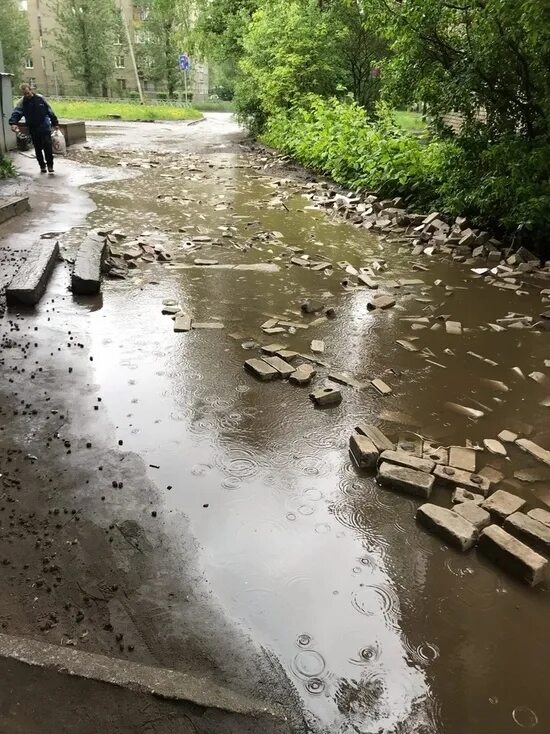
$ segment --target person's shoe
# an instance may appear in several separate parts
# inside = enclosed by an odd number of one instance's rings
[[[54,175],[54,171],[53,167],[48,167],[48,174],[50,175]]]
[[[46,167],[41,167],[40,170],[41,174],[46,174],[47,172],[47,171]]]

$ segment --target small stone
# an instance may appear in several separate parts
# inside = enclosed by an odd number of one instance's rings
[[[378,379],[371,380],[371,384],[380,394],[384,395],[391,394],[393,389],[389,386],[382,380],[377,378]]]
[[[455,503],[471,502],[477,505],[481,505],[485,498],[481,495],[475,493],[460,487],[453,492],[452,498],[452,502]]]
[[[320,340],[312,340],[310,347],[312,352],[315,353],[324,353],[325,349],[325,346],[324,341]]]
[[[453,467],[467,471],[473,472],[476,468],[476,452],[472,449],[464,447],[460,447],[452,446],[449,451],[449,464]]]
[[[518,439],[518,435],[508,430],[502,430],[498,435],[499,440],[505,443],[513,443]]]
[[[428,459],[419,458],[403,451],[385,450],[381,455],[380,459],[383,461],[411,468],[420,471],[431,473],[435,466],[435,462]]]
[[[372,441],[365,436],[357,434],[351,434],[349,446],[351,455],[359,468],[374,468],[376,465],[378,460],[379,454],[378,450]]]
[[[385,462],[383,462],[379,467],[377,479],[382,486],[389,487],[406,493],[425,498],[429,498],[433,487],[434,481],[434,476],[411,468]]]
[[[263,381],[268,381],[276,379],[280,377],[280,373],[270,365],[260,359],[250,359],[245,362],[244,366],[247,371],[251,373],[259,379]]]
[[[491,453],[495,455],[507,456],[507,452],[504,446],[499,441],[492,439],[484,439],[483,442],[486,449]]]
[[[455,504],[452,511],[459,515],[475,526],[479,531],[491,524],[491,516],[487,511],[483,509],[474,501],[468,501]]]
[[[478,547],[480,551],[498,565],[504,568],[530,585],[534,586],[542,582],[548,562],[540,555],[497,525],[490,525],[481,532]]]
[[[181,308],[179,305],[175,304],[176,305],[165,305],[162,309],[161,313],[164,315],[175,315],[181,312]]]
[[[502,519],[520,510],[525,505],[525,501],[519,497],[504,490],[496,490],[490,497],[483,502],[482,507],[494,515]]]
[[[546,510],[539,508],[528,511],[528,516],[542,523],[550,528],[550,512]]]
[[[342,400],[342,395],[339,389],[328,387],[320,388],[311,393],[309,397],[316,405],[321,406],[338,405]]]
[[[550,556],[550,527],[539,521],[531,516],[519,512],[515,512],[507,517],[503,525],[504,529],[539,552]]]
[[[445,325],[446,327],[446,333],[454,335],[462,335],[462,326],[460,322],[454,321],[446,321]]]
[[[290,376],[289,379],[291,383],[301,385],[308,385],[316,374],[316,370],[311,365],[307,364],[300,364],[296,369]]]
[[[428,503],[419,507],[416,514],[416,519],[428,529],[444,539],[448,544],[464,552],[472,547],[476,542],[478,535],[478,530],[471,522],[452,511],[430,503]]]
[[[190,316],[185,314],[177,315],[174,321],[174,332],[187,332],[191,330],[192,325],[192,321]]]

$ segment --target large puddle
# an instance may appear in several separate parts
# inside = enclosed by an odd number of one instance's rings
[[[410,255],[362,230],[309,208],[301,184],[269,175],[255,157],[213,145],[202,154],[163,157],[144,152],[142,160],[159,163],[131,180],[87,187],[98,207],[88,220],[91,226],[115,224],[132,236],[147,232],[151,241],[162,241],[173,254],[172,264],[141,264],[128,280],[105,282],[101,309],[87,310],[97,383],[126,449],[138,452],[151,467],[151,476],[165,491],[165,511],[183,510],[199,543],[205,577],[230,614],[251,629],[255,637],[278,656],[302,696],[312,719],[331,732],[446,732],[514,732],[523,727],[548,731],[548,589],[529,590],[495,568],[474,552],[461,556],[415,524],[417,502],[378,487],[372,477],[359,475],[348,457],[348,439],[358,420],[378,424],[390,437],[421,435],[441,446],[477,444],[505,429],[516,430],[549,448],[548,409],[540,405],[549,388],[525,377],[549,359],[548,334],[514,328],[494,333],[486,324],[513,311],[536,316],[542,309],[535,280],[524,297],[492,287],[475,277],[468,267],[425,258],[429,271],[412,272]],[[344,399],[337,409],[315,410],[305,390],[282,382],[263,384],[244,372],[242,363],[256,353],[242,348],[244,341],[277,342],[307,353],[312,339],[325,340],[324,362],[362,381],[380,377],[392,387],[392,395],[342,387]],[[367,290],[345,291],[340,260],[362,267],[377,258],[387,261],[386,279],[420,279],[421,283],[396,289],[397,306],[389,311],[369,313]],[[480,452],[477,467],[491,465],[506,475],[501,484],[538,506],[550,503],[550,478],[528,484],[513,477],[518,469],[543,467],[512,448],[509,460]],[[268,337],[260,326],[273,315],[301,322],[300,303],[309,296],[336,308],[337,318],[314,327]],[[199,322],[220,320],[226,328],[174,334],[170,317],[161,315],[163,299],[174,299]],[[335,263],[330,274],[288,264],[287,245],[300,247],[313,258]],[[279,271],[184,268],[198,257],[229,264],[276,263]],[[457,337],[433,326],[442,313],[462,322],[464,333]],[[199,234],[219,238],[220,244],[204,244],[197,252],[185,252],[184,241]],[[448,401],[482,410],[485,416],[476,421],[447,410]],[[434,354],[405,351],[395,340],[405,338]],[[442,489],[435,500],[451,505]],[[407,317],[430,318],[413,324]],[[504,382],[507,392],[488,380]]]

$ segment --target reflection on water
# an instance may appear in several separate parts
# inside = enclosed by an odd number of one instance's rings
[[[341,269],[327,274],[289,265],[282,245],[300,246],[313,257],[364,265],[370,255],[387,259],[389,278],[410,277],[410,259],[358,229],[307,209],[296,184],[285,182],[286,208],[272,202],[277,186],[244,155],[237,157],[225,151],[210,153],[200,172],[175,171],[179,159],[116,186],[106,183],[90,188],[98,207],[93,223],[114,222],[132,234],[158,227],[181,263],[193,261],[182,245],[191,234],[209,233],[217,242],[203,246],[199,254],[226,263],[279,262],[279,273],[180,270],[158,265],[144,266],[133,281],[105,285],[103,310],[89,314],[97,381],[124,444],[160,469],[154,475],[160,486],[171,485],[165,506],[188,514],[200,546],[206,578],[231,615],[243,621],[263,644],[279,657],[319,725],[331,732],[439,732],[449,734],[479,731],[511,732],[540,725],[536,711],[548,710],[539,683],[549,666],[538,655],[544,639],[548,643],[547,594],[523,589],[472,553],[461,557],[414,525],[415,501],[381,490],[370,477],[358,475],[347,454],[348,435],[360,419],[377,423],[395,439],[408,428],[389,414],[411,415],[423,434],[445,446],[488,438],[519,420],[531,422],[535,434],[545,419],[539,405],[541,386],[514,380],[510,358],[528,373],[542,358],[544,336],[529,332],[487,333],[479,328],[509,309],[508,296],[477,281],[469,283],[468,296],[433,285],[435,278],[459,288],[469,272],[440,262],[419,275],[425,285],[398,289],[398,307],[384,314],[367,312],[368,292],[344,292]],[[312,329],[274,336],[293,350],[308,351],[312,337],[325,340],[324,360],[361,381],[384,375],[394,390],[390,397],[343,387],[344,403],[331,411],[313,411],[306,391],[285,383],[261,384],[242,372],[242,362],[251,356],[240,344],[247,339],[268,343],[259,326],[274,314],[300,320],[299,303],[308,296],[336,307],[337,318]],[[161,303],[170,297],[200,321],[222,319],[226,331],[173,334],[170,318],[161,315]],[[437,312],[460,317],[471,330],[450,343],[444,331],[414,329],[400,317],[430,315]],[[464,403],[470,397],[491,409],[482,424],[446,412],[442,406],[449,401]],[[443,369],[396,345],[394,339],[417,335]],[[511,385],[508,393],[493,394],[482,379],[505,380]],[[470,358],[468,351],[489,355],[498,366]],[[490,462],[512,476],[511,464],[492,457]],[[518,634],[518,608],[522,608],[523,631]],[[230,238],[220,237],[228,226],[235,227]],[[521,309],[537,308],[525,297]]]

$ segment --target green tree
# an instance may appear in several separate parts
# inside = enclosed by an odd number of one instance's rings
[[[189,50],[191,36],[191,27],[195,4],[192,0],[139,0],[135,3],[142,9],[143,22],[140,28],[139,59],[138,63],[146,78],[164,84],[169,97],[173,98],[181,79],[181,73],[178,66],[178,53]]]
[[[115,43],[121,31],[120,12],[113,0],[58,0],[54,6],[60,29],[56,35],[55,47],[58,54],[70,71],[73,77],[83,84],[86,94],[90,95],[98,91],[105,91],[114,73],[116,52]]]
[[[1,0],[0,5],[0,42],[2,46],[6,71],[16,74],[20,71],[23,60],[30,45],[30,37],[27,14],[20,11],[18,0]]]
[[[529,139],[548,134],[550,119],[550,2],[537,0],[416,0],[412,2],[397,0],[364,0],[369,10],[376,6],[379,21],[392,45],[392,60],[384,71],[390,99],[397,103],[425,100],[436,115],[456,109],[474,126],[480,108],[487,114],[487,128],[493,135],[520,131]]]

